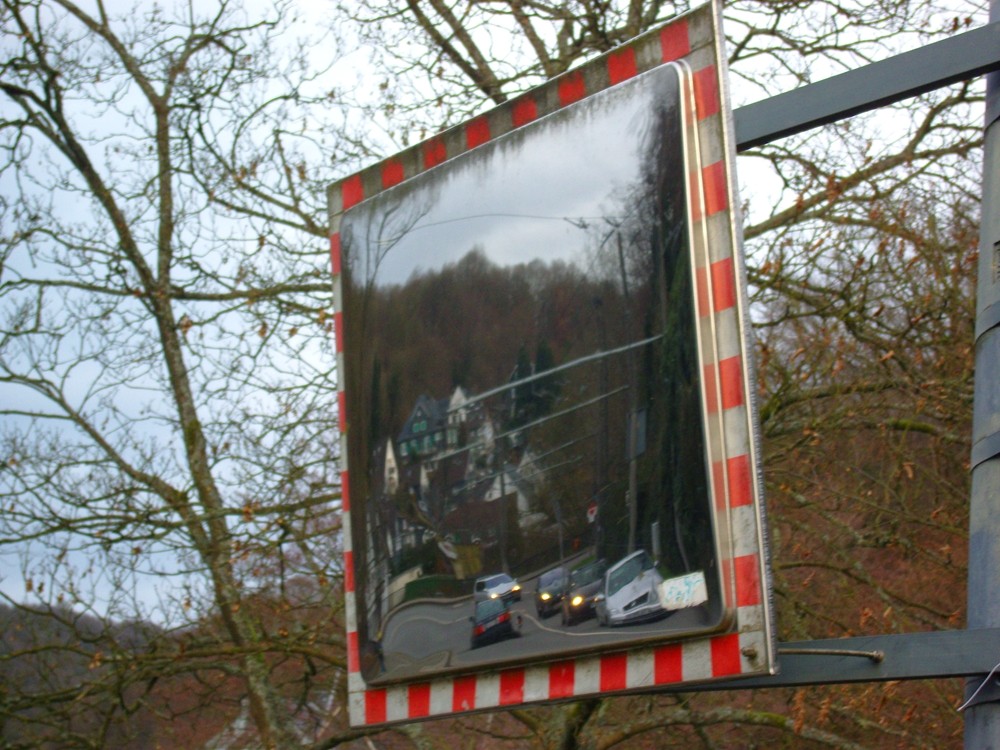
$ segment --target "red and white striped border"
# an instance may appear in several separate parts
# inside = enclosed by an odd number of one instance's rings
[[[529,666],[409,682],[385,687],[370,687],[361,675],[352,543],[349,471],[342,471],[345,590],[347,621],[349,712],[353,726],[375,725],[603,694],[668,687],[770,672],[774,667],[774,645],[761,485],[757,470],[751,368],[746,345],[745,287],[730,166],[734,161],[719,10],[715,3],[698,9],[524,95],[332,185],[329,190],[336,346],[339,372],[344,373],[339,223],[342,213],[367,198],[529,122],[660,65],[676,61],[686,66],[696,120],[688,130],[696,143],[698,165],[690,176],[692,234],[702,232],[694,270],[698,316],[703,335],[701,348],[708,444],[722,555],[724,597],[735,617],[729,632],[652,647],[644,647]],[[343,460],[347,457],[345,397],[342,389],[337,396]]]

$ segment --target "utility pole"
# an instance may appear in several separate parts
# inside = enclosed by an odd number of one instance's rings
[[[626,356],[629,392],[629,408],[628,431],[625,445],[629,461],[629,483],[627,493],[627,502],[629,523],[627,551],[629,555],[636,550],[638,517],[637,462],[638,426],[638,378],[634,350],[630,349]],[[631,299],[620,231],[616,231],[617,246],[622,285],[626,330],[632,335]]]
[[[991,73],[987,75],[982,202],[977,289],[975,377],[971,482],[968,578],[968,630],[1000,627],[1000,73]],[[1000,682],[994,672],[987,678],[973,677],[966,682],[966,699],[972,699],[965,713],[965,749],[1000,748]],[[990,22],[1000,21],[1000,0],[990,0]]]

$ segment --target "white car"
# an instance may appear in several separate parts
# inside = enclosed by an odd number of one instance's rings
[[[614,626],[655,619],[670,614],[662,605],[660,598],[660,587],[664,579],[657,570],[654,562],[645,550],[638,550],[611,566],[605,573],[602,592],[597,595],[596,612],[599,625]]]
[[[501,598],[506,601],[521,601],[521,588],[518,582],[505,573],[501,573],[479,578],[475,581],[473,594],[475,602]]]

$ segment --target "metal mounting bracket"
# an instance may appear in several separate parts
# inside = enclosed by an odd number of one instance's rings
[[[899,55],[858,68],[733,110],[737,150],[741,151],[937,89],[943,86],[977,77],[1000,69],[1000,20]],[[987,113],[988,118],[1000,117],[999,111]]]

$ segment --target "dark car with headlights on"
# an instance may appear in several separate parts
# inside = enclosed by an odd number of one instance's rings
[[[571,571],[566,592],[562,602],[562,625],[571,625],[588,618],[594,614],[596,601],[595,597],[602,591],[603,577],[607,568],[607,563],[603,559],[589,563]]]
[[[535,606],[538,616],[543,618],[551,615],[560,609],[568,584],[568,575],[566,569],[560,566],[545,572],[538,578],[535,596]]]
[[[480,601],[475,603],[474,613],[470,620],[472,624],[471,647],[472,649],[520,634],[516,625],[516,615],[510,611],[508,603],[501,598]]]

